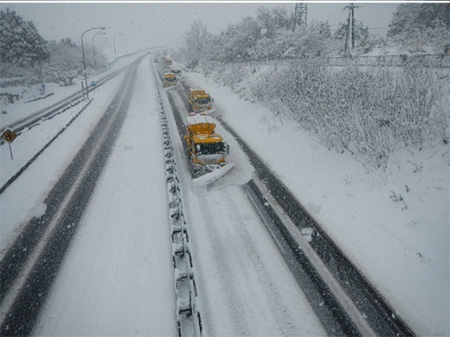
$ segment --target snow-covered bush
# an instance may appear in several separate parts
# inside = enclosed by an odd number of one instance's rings
[[[223,65],[216,64],[216,80],[241,93],[244,81],[248,97],[267,105],[276,117],[297,123],[301,127],[316,135],[324,145],[339,152],[349,151],[368,170],[380,168],[386,169],[391,154],[401,147],[409,147],[422,148],[426,140],[438,136],[445,142],[448,138],[448,127],[443,109],[439,107],[439,100],[442,96],[442,81],[436,81],[435,71],[414,63],[406,63],[404,67],[373,67],[363,68],[352,66],[340,68],[328,66],[322,58],[265,64],[271,69],[253,74],[258,67],[254,64],[242,63]],[[215,72],[212,66],[208,72]]]

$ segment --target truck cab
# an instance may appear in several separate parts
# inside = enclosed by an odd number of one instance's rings
[[[188,147],[192,162],[195,164],[203,165],[214,164],[224,164],[229,153],[229,147],[220,134],[215,133],[215,124],[213,120],[210,116],[200,115],[192,115],[187,118],[187,123],[185,139]]]
[[[172,73],[165,73],[164,76],[163,82],[163,86],[166,87],[176,86],[178,83],[176,75]]]
[[[191,89],[189,95],[189,103],[191,111],[195,113],[199,113],[207,111],[212,109],[213,100],[208,93],[204,90],[196,88],[197,89]]]

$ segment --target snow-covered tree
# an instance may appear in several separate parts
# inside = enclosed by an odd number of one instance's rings
[[[241,61],[250,59],[250,51],[256,44],[261,34],[259,25],[255,19],[250,17],[245,17],[240,24],[230,24],[226,30],[213,39],[214,41],[213,45],[216,49],[215,57],[214,60],[225,62]]]
[[[328,20],[325,22],[319,22],[318,25],[317,23],[320,36],[324,38],[331,38],[332,36],[331,28],[329,23]]]
[[[414,51],[425,51],[425,46],[431,46],[435,53],[443,53],[448,52],[450,44],[450,3],[423,3],[421,4],[400,4],[394,14],[392,21],[389,26],[388,36],[394,45],[403,45],[408,49]]]
[[[68,85],[72,84],[74,79],[81,69],[81,48],[72,42],[70,38],[66,38],[61,40],[59,43],[55,42],[50,42],[48,45],[51,55],[49,63],[44,70],[48,78],[50,78],[54,81],[63,85]]]
[[[279,7],[272,9],[261,7],[258,11],[256,18],[248,16],[244,18],[238,24],[231,24],[223,31],[217,35],[209,34],[204,26],[199,21],[194,23],[186,34],[185,39],[187,47],[189,60],[191,65],[196,64],[200,59],[224,62],[270,59],[281,57],[285,51],[289,49],[289,37],[292,33],[292,19],[284,8]]]
[[[420,10],[418,14],[417,21],[427,27],[436,28],[443,25],[448,29],[450,29],[450,3],[446,2],[447,3],[422,3]]]
[[[276,30],[278,28],[277,26],[278,20],[279,19],[275,20],[270,9],[263,7],[259,7],[261,8],[258,8],[256,20],[260,31],[263,30],[264,32],[264,37],[267,38],[273,38]]]
[[[186,32],[185,37],[185,42],[188,55],[189,64],[194,67],[200,60],[205,58],[203,54],[207,52],[209,48],[207,47],[210,41],[211,35],[208,31],[207,26],[203,24],[199,19],[191,25],[190,29]]]
[[[48,46],[51,54],[50,60],[44,69],[47,76],[54,81],[63,85],[70,85],[76,76],[81,75],[82,65],[82,55],[81,48],[69,38],[59,40],[61,42],[49,42]],[[88,71],[96,71],[105,67],[106,62],[106,58],[102,53],[97,50],[94,58],[92,46],[88,45],[85,45],[85,58]]]
[[[329,50],[332,45],[331,30],[328,23],[318,22],[314,22],[304,29],[300,31],[292,32],[291,43],[292,48],[289,52],[295,57],[310,58],[310,57],[323,56],[329,54]]]
[[[81,48],[79,47],[69,39],[63,39],[59,42],[50,42],[48,45],[51,55],[51,63],[63,65],[67,70],[72,70],[80,68],[81,60]]]
[[[249,50],[254,47],[259,39],[267,34],[268,31],[263,29],[254,18],[248,16],[243,19],[241,23],[231,28],[231,30],[228,34],[228,37],[231,37],[231,47],[234,51],[233,52],[234,60],[249,60]]]
[[[274,22],[274,26],[278,29],[282,29],[291,30],[292,28],[293,22],[292,15],[289,15],[286,9],[281,7],[277,7],[273,9],[271,14],[272,16],[272,21]]]
[[[423,31],[427,29],[434,29],[444,27],[450,30],[450,3],[432,3],[412,4],[408,4],[400,4],[395,12],[394,12],[392,21],[389,26],[388,36],[403,35],[408,36],[406,35],[416,34],[417,31]]]
[[[355,21],[354,34],[355,42],[363,43],[369,40],[370,36],[368,26],[364,26],[364,24],[360,21]],[[347,36],[349,36],[349,25],[348,21],[346,22],[341,24],[335,32],[333,37],[337,40],[342,40],[340,41],[346,40]]]
[[[46,41],[40,36],[34,24],[30,21],[27,22],[14,11],[7,9],[4,11],[0,11],[0,57],[3,62],[24,66],[34,66],[42,63],[48,61],[50,54],[48,50]]]
[[[392,21],[389,25],[389,30],[387,34],[388,36],[392,36],[400,34],[406,31],[411,31],[414,23],[420,9],[420,4],[408,4],[404,3],[399,5],[396,11],[394,12]]]

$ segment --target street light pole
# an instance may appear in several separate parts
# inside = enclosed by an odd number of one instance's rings
[[[92,30],[103,30],[107,28],[103,27],[93,27],[83,32],[81,36],[82,57],[83,62],[83,66],[85,82],[85,88],[86,92],[87,100],[89,100],[89,93],[87,85],[87,81],[86,66],[84,50],[83,37],[86,33]]]
[[[95,49],[94,38],[98,35],[103,35],[107,34],[103,32],[99,32],[95,34],[92,37],[92,44],[93,50],[94,64],[94,68],[96,68],[97,67],[96,62],[96,56]]]
[[[117,58],[116,54],[116,50],[115,39],[117,36],[121,36],[124,34],[122,33],[120,34],[114,35],[113,40],[114,51],[115,59]]]

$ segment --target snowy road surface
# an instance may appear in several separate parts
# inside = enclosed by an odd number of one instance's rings
[[[177,335],[171,251],[161,134],[149,58],[145,58],[139,66],[135,89],[124,125],[117,137],[114,148],[81,220],[81,225],[71,245],[33,334],[49,336],[74,335]],[[199,293],[199,303],[205,335],[254,335],[300,336],[323,335],[324,332],[257,215],[236,182],[236,175],[210,189],[196,188],[192,183],[183,161],[178,138],[177,160],[182,180],[186,216],[188,221]],[[117,88],[119,79],[98,91],[93,102],[67,132],[36,161],[24,176],[1,195],[2,222],[9,224],[2,231],[2,251],[10,244],[22,224],[32,215],[42,214],[46,194],[87,137]],[[42,124],[39,130],[42,135],[52,131]]]
[[[229,186],[218,190],[202,191],[200,196],[190,205],[190,209],[196,210],[191,220],[194,237],[194,244],[195,259],[200,262],[200,294],[207,328],[206,335],[239,336],[237,335],[254,336],[268,335],[275,336],[290,336],[301,335],[308,336],[321,334],[312,311],[305,310],[306,300],[277,250],[275,245],[239,186]]]
[[[165,214],[160,211],[166,208],[163,158],[161,154],[161,138],[159,133],[154,101],[149,99],[152,88],[148,86],[149,77],[138,75],[136,90],[130,105],[127,118],[118,138],[112,155],[97,186],[89,207],[85,212],[84,223],[76,238],[49,303],[36,330],[36,334],[59,336],[68,332],[75,335],[176,335],[176,327],[174,318],[175,306],[172,282],[173,276],[168,225]],[[141,63],[140,74],[145,72],[148,67],[148,59]]]

